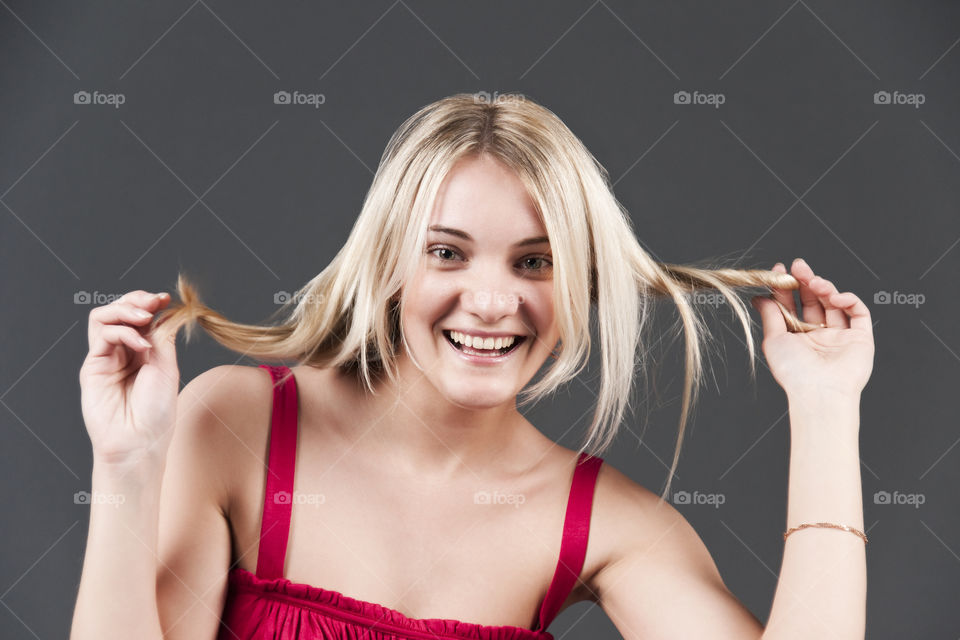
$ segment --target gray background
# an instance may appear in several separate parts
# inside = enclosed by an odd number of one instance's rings
[[[0,383],[4,523],[0,564],[0,636],[12,638],[66,638],[81,569],[89,509],[73,502],[73,493],[89,489],[91,453],[80,412],[77,373],[86,352],[86,317],[94,304],[75,303],[78,291],[113,297],[131,289],[172,291],[178,268],[193,276],[206,303],[236,321],[261,322],[275,309],[274,293],[296,289],[325,266],[348,235],[387,139],[401,121],[422,105],[455,92],[521,92],[556,112],[609,170],[643,243],[662,261],[683,263],[722,258],[755,268],[803,256],[817,272],[861,296],[872,308],[877,346],[874,372],[862,399],[861,448],[868,565],[868,638],[954,638],[959,635],[960,547],[954,492],[960,455],[954,400],[960,356],[955,290],[960,253],[960,127],[954,115],[960,105],[960,5],[948,2],[765,2],[761,3],[489,2],[266,3],[209,1],[156,3],[2,1],[0,11],[0,140],[0,233],[4,302]],[[718,342],[673,489],[724,494],[723,506],[677,505],[707,543],[729,588],[764,622],[768,615],[783,551],[789,442],[785,395],[762,364],[752,386],[740,328],[722,308],[710,322]],[[679,411],[681,342],[659,353],[647,430],[639,411],[605,459],[656,493],[664,487]],[[598,368],[527,414],[533,422],[568,446],[575,446],[590,417]],[[565,612],[550,628],[557,637],[618,637],[601,609],[581,603]],[[183,384],[205,369],[238,359],[203,335],[178,351]],[[273,104],[279,90],[324,94],[321,107]],[[722,107],[674,103],[676,91],[723,94]],[[923,105],[875,104],[876,91],[923,94]],[[123,94],[122,106],[74,104],[74,93]],[[922,506],[874,503],[877,491],[923,496]],[[881,292],[924,295],[923,304],[875,304],[874,296]],[[660,331],[676,319],[668,305],[659,307]]]

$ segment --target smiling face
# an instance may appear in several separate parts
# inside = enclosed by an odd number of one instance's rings
[[[447,175],[439,191],[428,227],[427,240],[415,278],[404,286],[407,299],[402,314],[407,345],[426,378],[450,402],[463,408],[480,409],[515,403],[516,396],[541,367],[560,337],[554,322],[552,256],[544,228],[537,216],[535,207],[522,182],[505,165],[486,155],[461,159]],[[453,345],[448,337],[450,330],[470,334],[475,338],[518,336],[517,343],[503,356],[484,355],[497,351],[480,349],[476,356]],[[496,339],[474,346],[505,346]]]

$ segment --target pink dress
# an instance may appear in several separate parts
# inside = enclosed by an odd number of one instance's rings
[[[231,568],[228,575],[228,591],[217,640],[301,640],[305,639],[394,640],[408,639],[429,640],[448,639],[471,640],[553,640],[553,635],[546,631],[574,586],[582,569],[587,544],[594,487],[602,459],[582,452],[575,468],[567,504],[559,558],[552,581],[539,609],[539,622],[535,629],[512,626],[493,626],[455,620],[410,618],[396,610],[371,602],[355,599],[336,591],[290,581],[282,577],[293,501],[268,499],[280,492],[293,493],[298,404],[295,380],[288,366],[259,365],[269,371],[275,383],[282,380],[274,389],[265,499],[262,516],[261,537],[255,574],[238,567]]]

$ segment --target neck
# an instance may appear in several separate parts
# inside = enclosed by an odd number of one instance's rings
[[[362,431],[358,433],[359,445],[373,449],[373,459],[389,461],[391,471],[404,477],[415,477],[429,481],[445,482],[461,477],[476,479],[484,469],[504,468],[519,451],[519,443],[532,427],[517,410],[514,402],[480,410],[464,408],[453,404],[440,393],[408,358],[401,357],[398,361],[398,382],[393,382],[384,374],[373,379],[374,395],[370,393],[359,380],[354,381],[358,401],[357,407],[361,417]]]

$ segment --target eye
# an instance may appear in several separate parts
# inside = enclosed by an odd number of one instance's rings
[[[531,257],[524,258],[522,262],[536,261],[540,261],[540,263],[545,263],[545,265],[538,268],[527,269],[529,270],[540,271],[544,271],[548,269],[552,268],[552,261],[550,260],[550,256],[529,256]]]
[[[440,246],[429,249],[427,253],[431,255],[436,255],[436,252],[443,251],[451,253],[456,255],[460,255],[456,251],[451,248],[444,246]],[[447,262],[451,260],[437,256],[436,257],[443,262]]]

